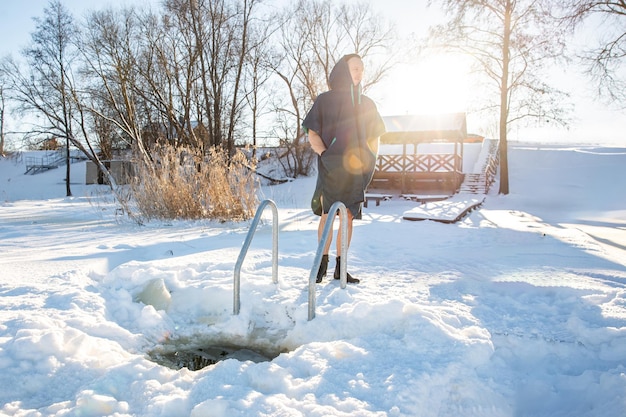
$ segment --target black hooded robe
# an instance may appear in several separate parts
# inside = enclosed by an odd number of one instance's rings
[[[377,157],[368,145],[368,141],[380,137],[385,131],[384,124],[374,102],[369,98],[361,94],[360,85],[354,87],[347,61],[355,55],[348,55],[341,58],[330,73],[329,80],[330,90],[318,96],[303,122],[304,131],[312,130],[319,134],[327,149],[318,158],[318,175],[316,188],[311,204],[314,213],[318,215],[329,212],[331,205],[338,201],[344,203],[355,219],[361,219],[361,207],[365,197],[365,191],[373,176]]]

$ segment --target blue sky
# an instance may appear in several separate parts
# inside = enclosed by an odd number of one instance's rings
[[[568,129],[554,128],[517,129],[510,132],[510,138],[516,138],[543,141],[548,140],[582,142],[601,142],[626,146],[626,140],[623,133],[626,129],[626,113],[605,107],[593,98],[593,86],[583,77],[571,71],[566,71],[557,76],[571,81],[571,94],[576,103],[575,119]],[[460,74],[450,74],[447,79],[433,80],[433,74],[443,74],[435,68],[422,65],[418,66],[398,68],[395,74],[387,79],[386,84],[377,89],[378,93],[374,98],[378,101],[382,113],[394,114],[409,113],[422,113],[424,108],[433,108],[433,100],[424,100],[423,97],[437,97],[461,90],[445,80],[455,79],[458,85]],[[21,48],[29,42],[31,33],[34,29],[33,17],[43,16],[43,10],[48,4],[49,0],[0,0],[0,57],[10,54],[18,55]],[[403,35],[412,31],[422,35],[437,14],[435,11],[426,9],[424,0],[371,0],[372,8],[398,24],[396,26]],[[63,0],[63,4],[78,18],[87,10],[105,7],[109,5],[132,5],[158,4],[161,0]],[[448,111],[459,111],[459,102],[472,96],[473,91],[464,91],[465,97],[456,98],[456,106]],[[416,80],[430,76],[430,83],[423,83],[421,88]],[[433,90],[439,89],[440,94],[428,93],[423,89],[427,87]],[[471,118],[468,122],[468,128],[472,129]],[[476,132],[492,136],[491,132]],[[418,73],[422,70],[426,71],[425,76]],[[274,0],[278,3],[291,0]],[[560,89],[568,86],[559,85]],[[414,97],[422,97],[421,101]]]
[[[10,53],[15,54],[29,42],[31,33],[35,27],[32,17],[39,17],[43,16],[43,10],[49,4],[49,0],[24,0],[20,1],[12,0],[0,0],[0,56],[4,56]],[[156,4],[158,0],[97,0],[93,1],[81,0],[63,0],[62,3],[73,13],[75,17],[78,17],[87,10],[103,8],[108,5],[135,4],[139,5],[152,2]]]
[[[0,0],[0,56],[4,56],[10,53],[15,54],[18,49],[24,46],[29,39],[29,35],[33,27],[32,16],[42,11],[47,1],[41,0],[28,0],[20,2],[9,0]]]

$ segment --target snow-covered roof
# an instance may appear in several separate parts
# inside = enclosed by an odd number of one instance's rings
[[[381,137],[381,142],[389,144],[396,143],[407,143],[437,141],[449,141],[453,142],[457,141],[462,142],[467,136],[466,121],[466,117],[465,113],[450,113],[446,114],[384,116],[383,118],[387,133]]]

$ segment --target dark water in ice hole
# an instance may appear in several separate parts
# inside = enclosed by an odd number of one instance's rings
[[[247,347],[228,345],[221,346],[208,346],[176,349],[175,346],[171,346],[154,350],[148,353],[151,360],[161,365],[174,369],[178,369],[187,368],[192,371],[196,371],[224,360],[229,359],[235,359],[241,361],[252,361],[256,363],[270,361],[278,356],[281,352],[277,351],[259,350]]]

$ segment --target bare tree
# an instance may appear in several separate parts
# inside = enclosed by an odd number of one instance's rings
[[[59,137],[66,141],[66,195],[71,197],[70,176],[70,143],[75,142],[74,112],[76,111],[72,89],[75,81],[72,66],[77,56],[74,44],[77,29],[70,14],[58,0],[52,0],[44,10],[43,19],[35,18],[36,29],[33,33],[30,46],[25,49],[23,53],[28,65],[27,75],[23,73],[14,60],[4,61],[5,73],[11,74],[11,87],[20,112],[40,115],[42,122],[33,130],[40,134]]]
[[[5,156],[5,111],[6,107],[5,84],[5,78],[0,70],[0,157]]]
[[[337,11],[338,17],[338,32],[346,34],[347,48],[351,47],[353,51],[368,59],[367,75],[366,82],[363,86],[363,90],[367,91],[370,87],[380,82],[387,74],[397,60],[397,55],[405,52],[404,47],[395,45],[393,41],[396,37],[395,31],[392,25],[380,15],[374,14],[368,3],[360,2],[358,3],[347,3],[340,5]]]
[[[37,116],[28,134],[65,139],[66,153],[66,195],[71,197],[70,178],[70,169],[71,163],[70,146],[76,147],[81,153],[98,165],[107,178],[112,189],[121,201],[115,180],[99,159],[97,150],[93,146],[90,139],[93,129],[90,109],[86,104],[89,91],[79,70],[84,64],[80,50],[80,33],[71,15],[58,0],[52,0],[44,11],[44,19],[37,19],[37,30],[33,33],[31,44],[24,52],[27,68],[23,68],[12,59],[3,60],[3,72],[10,75],[9,79],[12,99],[17,105],[17,111]]]
[[[307,174],[312,160],[301,127],[302,118],[317,96],[328,88],[327,80],[333,67],[337,60],[347,53],[359,53],[368,63],[367,72],[369,81],[364,86],[364,90],[380,81],[391,66],[390,51],[394,33],[390,25],[381,16],[375,16],[367,3],[352,5],[334,3],[329,0],[301,0],[285,9],[281,29],[278,35],[274,65],[274,72],[284,84],[287,92],[285,100],[275,103],[277,118],[276,133],[292,154],[294,164],[292,174],[295,176]]]
[[[201,79],[200,64],[202,45],[198,43],[197,32],[202,5],[195,0],[169,0],[164,2],[165,12],[161,24],[152,26],[153,30],[146,32],[144,49],[145,55],[151,63],[149,70],[140,69],[141,79],[149,88],[145,90],[147,100],[159,105],[154,109],[161,113],[165,128],[168,132],[168,137],[175,146],[189,146],[202,149],[207,145],[208,139],[196,135],[196,123],[202,124],[205,113],[203,106],[198,104],[198,86]]]
[[[208,135],[208,146],[222,146],[232,154],[244,107],[246,103],[243,82],[248,54],[251,48],[250,27],[259,0],[226,1],[222,0],[165,0],[164,37],[151,44],[156,46],[158,73],[168,78],[170,103],[176,103],[171,113],[178,112],[177,117],[170,118],[169,123],[174,125],[179,124],[179,129],[198,124],[204,127]]]
[[[262,45],[256,38],[264,32],[251,29],[256,17],[256,6],[260,0],[246,0],[239,2],[219,0],[168,0],[163,3],[164,13],[158,14],[127,10],[118,13],[111,10],[94,12],[89,16],[83,49],[86,62],[90,64],[89,72],[94,80],[91,95],[99,118],[108,118],[134,146],[138,145],[142,136],[144,148],[157,141],[165,141],[175,146],[189,146],[206,150],[210,147],[223,147],[232,154],[235,142],[245,127],[243,116],[252,90],[260,87],[248,82],[253,62],[251,58]],[[264,64],[257,63],[257,78]]]
[[[562,12],[561,16],[571,29],[576,29],[596,17],[597,21],[592,27],[594,34],[599,35],[594,46],[587,44],[580,57],[587,69],[587,73],[596,83],[598,90],[598,95],[612,104],[616,104],[622,108],[626,108],[626,18],[626,2],[614,0],[568,0],[561,2]]]
[[[546,65],[562,59],[565,48],[563,33],[552,16],[551,10],[556,4],[551,0],[447,0],[439,1],[429,0],[429,5],[438,4],[450,18],[442,24],[434,27],[429,35],[433,45],[439,48],[471,56],[480,72],[487,80],[487,87],[493,92],[492,99],[484,109],[495,109],[499,115],[500,163],[500,194],[509,194],[507,131],[513,123],[526,119],[566,123],[566,110],[562,102],[566,94],[548,85],[544,80]]]
[[[91,95],[99,117],[112,123],[129,144],[137,157],[150,159],[147,150],[156,143],[169,143],[175,147],[186,146],[203,149],[208,143],[208,138],[198,134],[197,124],[204,125],[206,112],[199,102],[199,85],[201,78],[199,48],[192,24],[192,17],[195,3],[188,0],[170,0],[165,4],[168,14],[162,15],[133,9],[96,11],[89,16],[83,51],[90,66],[88,70],[94,80]]]
[[[27,68],[23,68],[16,61],[9,59],[3,61],[3,72],[8,75],[12,101],[16,103],[18,113],[35,115],[35,121],[28,135],[38,135],[47,138],[62,138],[65,142],[66,176],[66,195],[71,196],[70,176],[71,172],[71,146],[78,148],[85,156],[97,163],[108,174],[103,165],[99,163],[96,151],[89,141],[90,129],[88,115],[83,104],[84,97],[80,84],[80,76],[76,73],[81,64],[81,54],[78,46],[80,34],[71,14],[58,0],[52,0],[44,10],[44,17],[36,20],[36,28],[30,44],[23,52]],[[110,178],[112,187],[116,183]]]
[[[260,20],[251,26],[250,30],[253,32],[248,54],[246,56],[247,63],[244,83],[245,95],[245,99],[250,111],[250,123],[252,152],[252,156],[255,157],[257,148],[259,131],[258,120],[267,110],[272,92],[268,82],[272,74],[272,51],[269,42],[271,35],[279,28],[275,21],[275,16],[271,16]]]
[[[235,48],[238,52],[235,63],[233,82],[233,93],[230,105],[229,120],[227,134],[227,150],[232,154],[234,150],[235,138],[235,129],[236,123],[241,114],[242,108],[245,104],[245,100],[242,97],[241,91],[244,71],[244,65],[250,61],[245,60],[249,54],[251,47],[251,43],[249,37],[251,32],[250,28],[255,6],[261,1],[259,0],[243,0],[237,11],[239,18],[239,22],[240,30],[238,39],[239,45]]]
[[[314,66],[309,46],[311,41],[311,28],[303,24],[309,16],[306,7],[310,7],[314,4],[301,1],[289,8],[284,12],[273,60],[270,64],[274,72],[284,84],[287,99],[282,99],[282,95],[275,98],[273,105],[276,113],[276,121],[273,133],[287,149],[288,175],[295,177],[308,174],[312,158],[305,158],[305,143],[301,126],[304,109],[312,103],[311,95],[318,95],[322,88],[318,80],[323,80],[324,74],[319,68]]]
[[[144,44],[149,37],[144,34],[161,32],[156,16],[149,14],[139,17],[134,9],[125,9],[118,12],[111,10],[95,11],[88,16],[81,49],[84,55],[85,73],[89,80],[90,110],[94,116],[94,129],[102,141],[117,141],[131,148],[134,156],[139,159],[150,161],[150,156],[147,149],[149,145],[147,137],[154,141],[158,140],[161,134],[165,135],[163,119],[160,114],[170,114],[167,110],[159,111],[167,108],[167,88],[155,82],[162,73],[155,70],[153,61],[144,50],[154,51],[158,48],[147,48]],[[142,78],[142,74],[151,74],[149,79]],[[156,132],[156,136],[150,136],[150,131]]]

